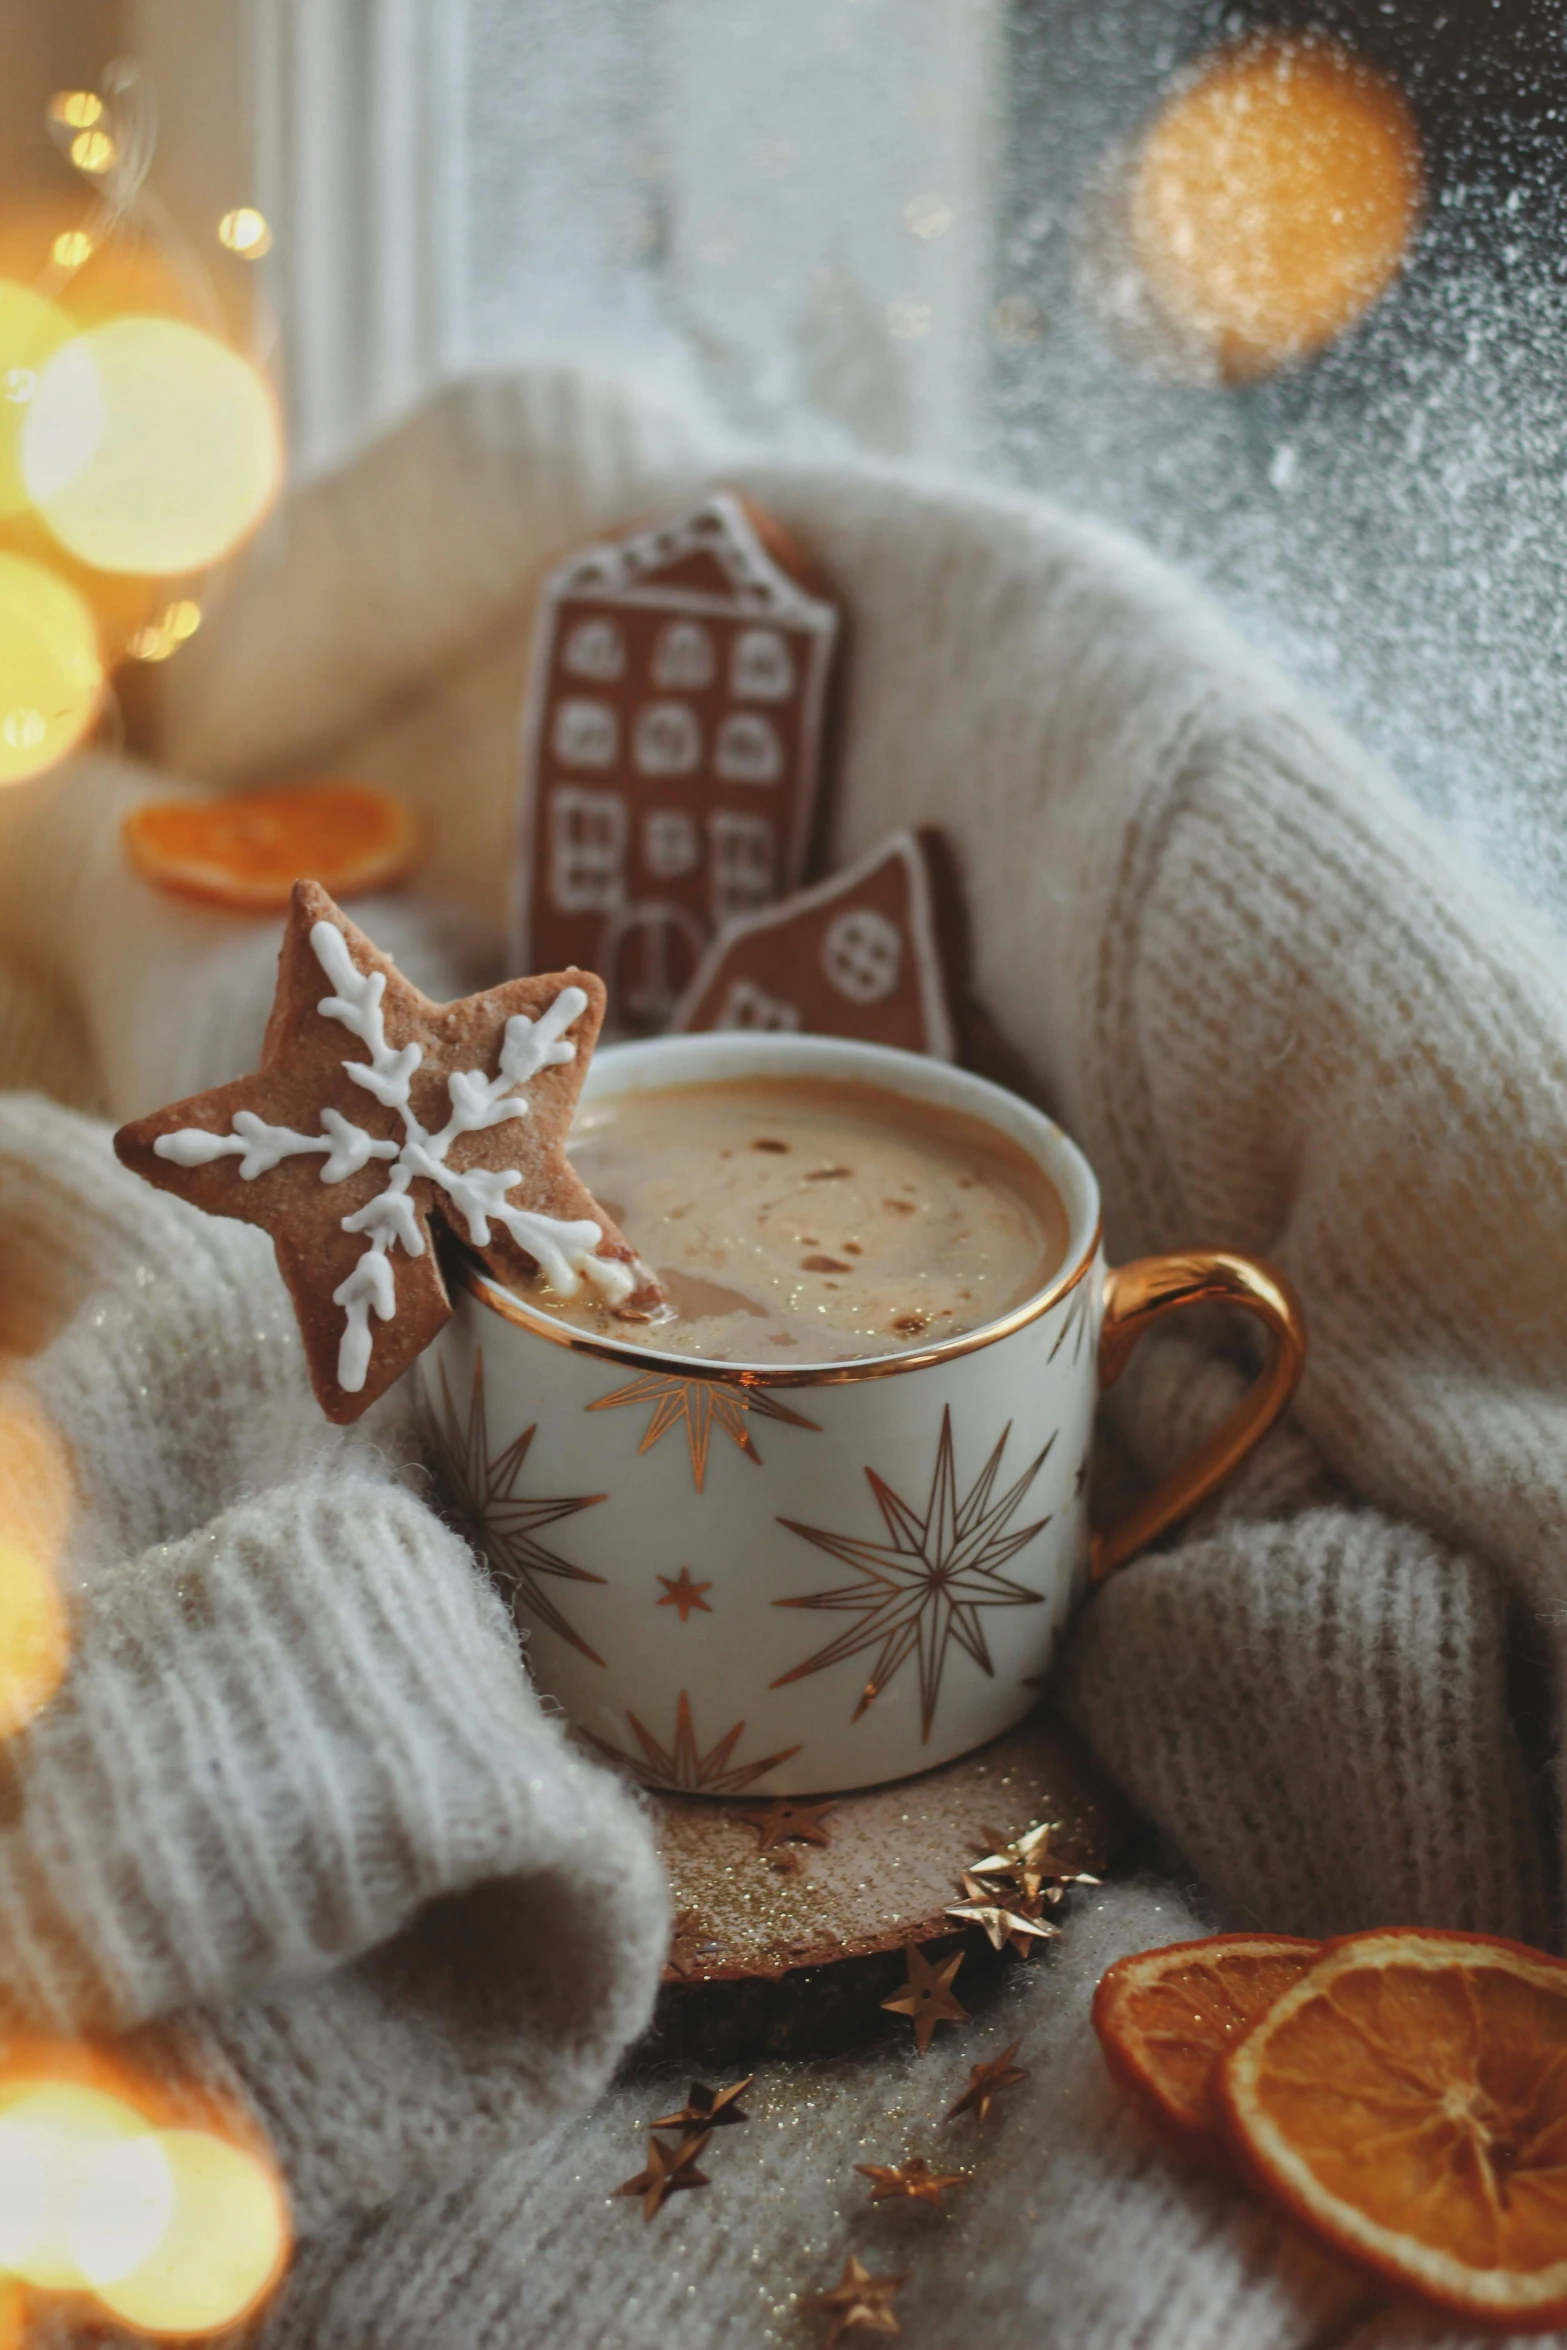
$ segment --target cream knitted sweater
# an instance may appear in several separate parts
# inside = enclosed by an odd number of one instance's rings
[[[1176,579],[1125,542],[1024,500],[875,471],[784,471],[708,449],[619,393],[559,375],[463,387],[293,506],[216,621],[166,671],[159,755],[177,774],[230,783],[330,759],[408,790],[437,827],[429,893],[365,917],[430,988],[481,968],[502,908],[530,593],[546,558],[596,525],[657,506],[722,470],[792,521],[844,591],[855,620],[832,846],[845,859],[900,821],[942,823],[964,862],[979,997],[1101,1172],[1113,1254],[1215,1241],[1273,1255],[1306,1296],[1313,1354],[1295,1414],[1216,1512],[1108,1586],[1082,1618],[1059,1695],[1216,1915],[1294,1931],[1432,1920],[1553,1940],[1547,1832],[1567,1607],[1567,970],[1557,946],[1456,860],[1358,749],[1237,644]],[[286,2155],[307,2240],[263,2332],[282,2350],[807,2342],[789,2295],[835,2276],[846,2248],[915,2273],[899,2307],[912,2350],[983,2340],[1001,2350],[1376,2350],[1451,2337],[1379,2308],[1227,2188],[1182,2180],[1106,2088],[1085,2021],[1091,1982],[1116,1949],[1197,1930],[1188,1895],[1123,1888],[1083,1904],[1056,1959],[1014,1978],[999,2010],[928,2057],[765,2073],[750,2129],[725,2134],[720,2178],[648,2229],[606,2192],[641,2161],[637,2124],[665,2089],[624,2086],[569,2125],[648,2010],[663,1919],[645,1834],[628,1799],[569,1757],[538,1709],[483,1579],[417,1497],[396,1414],[339,1440],[311,1417],[264,1243],[126,1186],[97,1127],[21,1100],[0,1108],[0,1299],[83,1472],[74,1658],[63,1695],[9,1751],[0,1864],[0,1984],[14,2014],[70,2028],[148,2028],[245,2083]],[[123,1115],[244,1066],[269,995],[270,931],[156,902],[120,869],[113,816],[147,782],[122,765],[88,763],[0,802],[0,1078]],[[951,2217],[864,2214],[852,2162],[968,2150],[936,2121],[982,2050],[1023,2031],[1033,2072]],[[1227,1333],[1147,1345],[1115,1396],[1113,1427],[1149,1470],[1181,1450],[1240,1378]]]

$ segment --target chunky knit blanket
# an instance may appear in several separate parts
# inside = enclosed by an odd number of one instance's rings
[[[134,2036],[143,2057],[215,2073],[256,2107],[287,2166],[301,2239],[292,2277],[259,2325],[269,2350],[717,2350],[815,2339],[793,2296],[836,2279],[846,2251],[911,2277],[897,2305],[909,2350],[1383,2350],[1464,2336],[1380,2301],[1226,2184],[1183,2176],[1108,2086],[1086,2019],[1094,1979],[1118,1951],[1228,1923],[1312,1933],[1398,1920],[1480,1928],[1556,1944],[1551,1837],[1567,1604],[1567,972],[1559,946],[1461,862],[1357,746],[1241,646],[1179,580],[1126,541],[1022,498],[858,467],[789,470],[707,446],[613,387],[542,375],[462,386],[291,506],[159,688],[157,774],[98,758],[0,800],[0,1084],[0,1184],[0,1406],[44,1419],[70,1449],[77,1495],[66,1563],[73,1649],[60,1694],[0,1751],[0,2011],[13,2025]],[[120,862],[117,814],[172,775],[223,786],[331,764],[398,785],[430,815],[436,854],[418,894],[363,913],[423,987],[451,994],[497,965],[531,597],[548,559],[596,527],[656,509],[716,477],[740,481],[799,529],[854,616],[831,847],[845,861],[897,823],[937,822],[959,852],[972,917],[975,989],[1016,1070],[1085,1144],[1102,1177],[1113,1256],[1209,1242],[1267,1253],[1304,1293],[1312,1357],[1294,1412],[1219,1506],[1105,1587],[1081,1617],[1054,1695],[1163,1837],[1167,1875],[1078,1897],[1064,1941],[959,2037],[827,2067],[766,2066],[714,2183],[647,2228],[610,2190],[641,2163],[641,2125],[684,2085],[605,2082],[649,2012],[668,1919],[646,1824],[631,1796],[567,1751],[478,1566],[432,1513],[397,1397],[343,1436],[316,1417],[266,1243],[139,1187],[112,1165],[104,1123],[249,1067],[268,1000],[276,930],[156,899]],[[1184,1450],[1246,1376],[1228,1329],[1147,1343],[1109,1406],[1109,1436],[1146,1475]],[[972,2159],[976,2176],[948,2215],[869,2211],[851,2165],[916,2152]],[[973,2063],[1021,2033],[1031,2077],[981,2143],[940,2124]]]

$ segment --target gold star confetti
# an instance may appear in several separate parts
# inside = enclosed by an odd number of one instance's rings
[[[968,2011],[958,2002],[950,1987],[965,1958],[961,1952],[933,1967],[918,1945],[910,1945],[907,1952],[908,1982],[903,1990],[880,2003],[885,2010],[905,2015],[911,2019],[919,2052],[925,2053],[939,2021],[968,2021]]]
[[[673,2192],[708,2186],[708,2178],[693,2166],[707,2144],[708,2132],[704,2130],[684,2137],[675,2148],[650,2135],[646,2169],[613,2190],[616,2197],[641,2197],[645,2222],[650,2222]]]
[[[682,1624],[687,1621],[691,1611],[713,1612],[708,1602],[702,1595],[712,1588],[711,1581],[693,1582],[688,1567],[682,1566],[677,1579],[660,1574],[656,1578],[664,1587],[664,1594],[654,1603],[658,1607],[677,1607]]]
[[[1013,2062],[1022,2043],[1020,2038],[1010,2043],[995,2060],[972,2066],[968,2088],[950,2109],[946,2119],[953,2120],[966,2111],[972,2111],[978,2123],[984,2123],[994,2102],[1005,2090],[1028,2078],[1028,2070]]]
[[[765,1852],[777,1845],[792,1841],[825,1847],[831,1843],[831,1833],[823,1824],[824,1814],[834,1808],[832,1801],[805,1802],[789,1798],[780,1798],[765,1806],[750,1806],[741,1811],[740,1817],[759,1834],[758,1853]]]
[[[707,2132],[716,2127],[740,2124],[749,2118],[739,2107],[738,2100],[752,2084],[755,2076],[748,2076],[717,2092],[698,2081],[691,2083],[687,2105],[680,2111],[656,2118],[649,2126],[653,2129],[677,2128]]]
[[[944,1915],[961,1923],[981,1926],[994,1949],[1000,1951],[1009,1943],[1018,1955],[1030,1955],[1033,1944],[1060,1937],[1060,1928],[1021,1911],[1010,1909],[993,1900],[972,1898],[963,1903],[948,1906]]]
[[[944,2193],[953,2187],[966,2183],[970,2175],[966,2172],[942,2173],[933,2170],[924,2157],[916,2156],[895,2167],[862,2164],[855,2166],[857,2172],[872,2181],[872,2203],[896,2199],[907,2199],[940,2207]]]
[[[1021,1894],[1027,1902],[1037,1902],[1041,1897],[1053,1905],[1059,1902],[1066,1888],[1077,1883],[1096,1885],[1102,1880],[1051,1850],[1051,1838],[1061,1833],[1062,1822],[1039,1823],[1011,1842],[1003,1843],[987,1828],[986,1837],[997,1848],[971,1864],[965,1878],[998,1879]]]
[[[892,2336],[902,2331],[888,2304],[906,2281],[908,2272],[873,2277],[852,2253],[847,2257],[839,2283],[833,2288],[803,2297],[803,2306],[827,2317],[829,2325],[823,2350],[833,2350],[843,2334],[853,2330]]]

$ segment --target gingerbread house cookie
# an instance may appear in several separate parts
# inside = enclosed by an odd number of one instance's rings
[[[584,965],[605,976],[613,1027],[649,1033],[664,1026],[712,936],[797,887],[802,878],[820,776],[825,698],[839,615],[783,528],[733,492],[718,491],[678,520],[579,552],[546,580],[535,642],[525,743],[517,967]]]
[[[706,952],[672,1022],[678,1030],[785,1029],[848,1036],[950,1059],[956,1056],[949,922],[941,917],[944,877],[934,837],[899,831],[842,873],[732,924]]]

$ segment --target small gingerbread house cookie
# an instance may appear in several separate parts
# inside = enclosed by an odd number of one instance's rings
[[[709,949],[676,1013],[673,1026],[682,1031],[747,1028],[798,1030],[856,1038],[951,1059],[956,1055],[949,953],[943,950],[951,925],[938,917],[943,879],[935,841],[911,831],[892,835],[850,868],[760,913],[736,920]]]
[[[613,1026],[647,1033],[663,1027],[714,933],[796,888],[803,873],[820,774],[825,696],[839,618],[802,553],[770,517],[731,492],[716,492],[679,520],[577,553],[546,580],[537,629],[525,741],[516,967],[580,965],[605,977]]]

